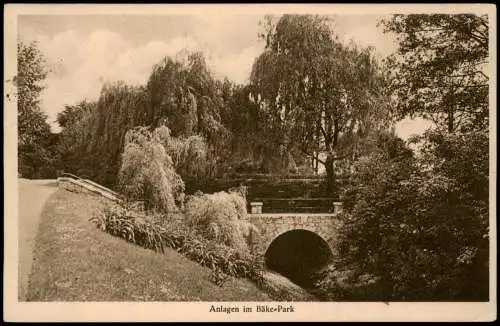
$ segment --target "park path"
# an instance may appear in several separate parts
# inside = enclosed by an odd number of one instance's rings
[[[19,179],[19,202],[18,235],[19,261],[18,270],[19,276],[18,285],[19,301],[26,301],[28,283],[32,265],[33,255],[33,251],[39,223],[43,207],[49,196],[57,190],[57,184],[56,180],[37,180]]]

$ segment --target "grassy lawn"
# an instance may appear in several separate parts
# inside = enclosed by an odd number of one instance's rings
[[[48,199],[43,211],[36,240],[33,265],[28,288],[28,301],[270,301],[269,296],[246,279],[232,279],[220,287],[210,281],[211,270],[203,267],[172,250],[162,254],[136,246],[99,230],[88,220],[96,210],[105,205],[101,198],[79,194],[60,189]]]

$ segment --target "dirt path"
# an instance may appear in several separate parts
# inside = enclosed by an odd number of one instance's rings
[[[35,180],[19,179],[19,213],[18,226],[19,266],[18,264],[19,280],[18,285],[19,301],[26,301],[26,294],[33,256],[34,241],[36,237],[41,214],[44,205],[49,196],[57,190],[57,185],[56,180]]]

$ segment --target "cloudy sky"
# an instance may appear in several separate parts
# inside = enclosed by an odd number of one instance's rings
[[[263,16],[250,14],[215,15],[211,14],[197,15],[180,15],[18,15],[18,31],[20,39],[26,42],[37,41],[52,71],[47,79],[42,104],[43,109],[48,115],[54,130],[58,130],[55,120],[57,114],[65,104],[74,104],[85,98],[91,100],[97,99],[102,85],[106,81],[122,80],[130,84],[141,84],[145,83],[153,65],[166,56],[172,56],[184,49],[203,51],[214,74],[218,77],[227,77],[236,82],[247,82],[254,59],[262,52],[263,44],[257,37]],[[335,31],[344,42],[353,40],[359,44],[373,46],[381,57],[394,52],[395,46],[392,35],[383,34],[377,23],[381,17],[373,15],[359,15],[355,16],[334,16]],[[404,138],[413,133],[423,131],[427,126],[421,122],[403,121],[397,128],[399,134]]]

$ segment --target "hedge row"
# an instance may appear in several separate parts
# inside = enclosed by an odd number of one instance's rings
[[[204,193],[214,193],[243,185],[247,187],[247,199],[251,200],[255,198],[318,198],[331,197],[327,190],[327,186],[324,178],[303,178],[299,179],[273,178],[266,179],[262,178],[232,178],[230,179],[217,179],[201,181],[199,180],[184,180],[187,194],[191,194],[200,191]],[[338,181],[342,184],[342,180]]]

